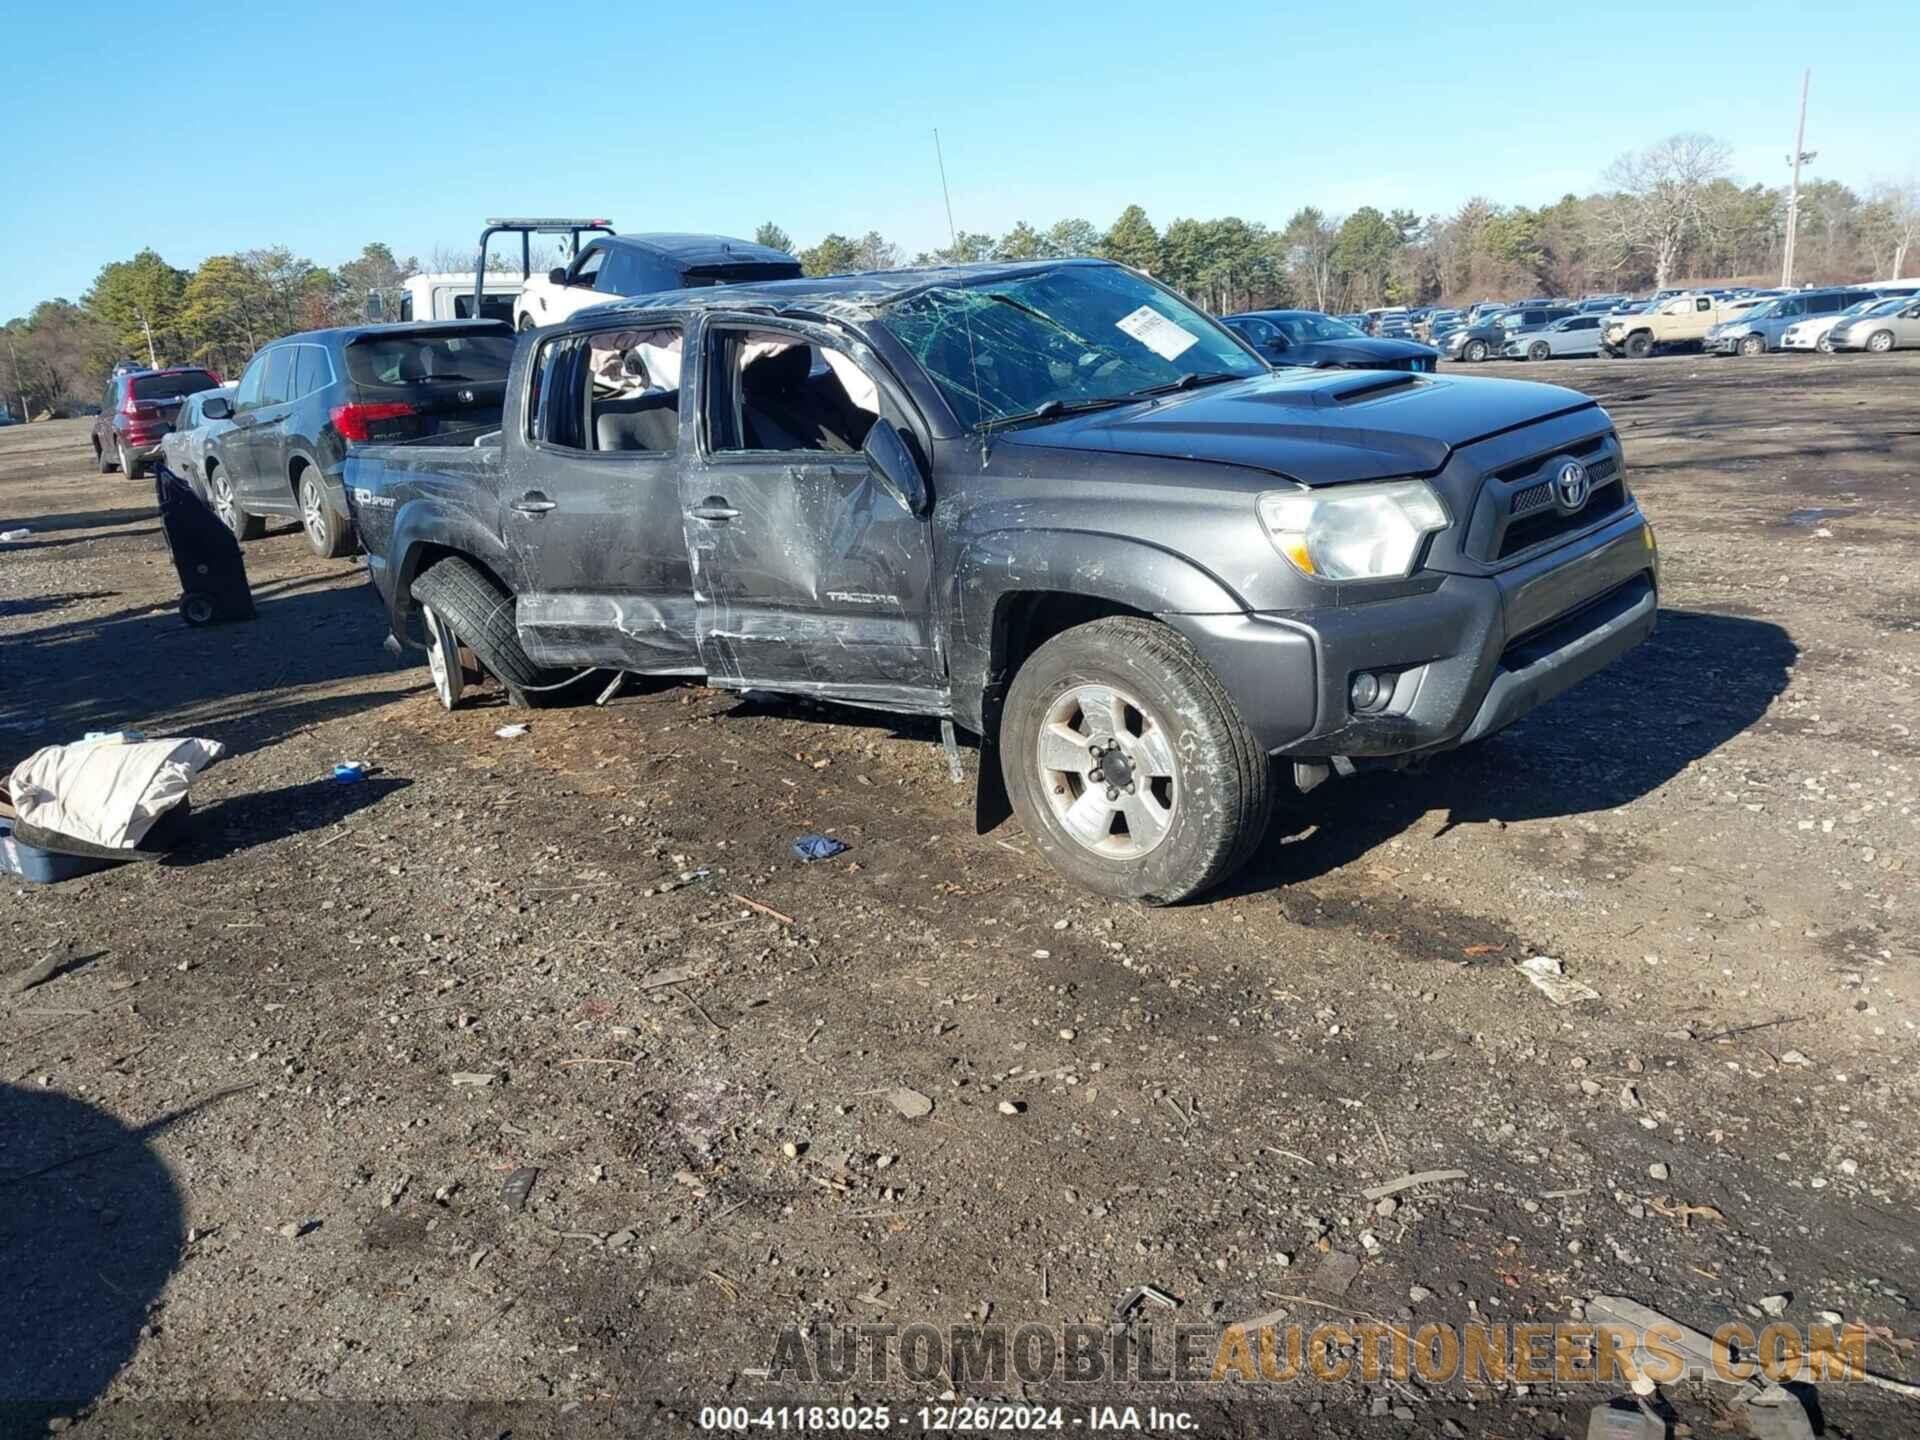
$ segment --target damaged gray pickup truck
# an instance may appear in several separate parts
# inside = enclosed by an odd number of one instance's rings
[[[396,638],[425,647],[442,702],[457,704],[467,675],[488,671],[524,704],[583,668],[608,668],[939,717],[981,737],[982,825],[1013,811],[1061,872],[1102,893],[1171,903],[1219,883],[1257,847],[1269,817],[1274,770],[1300,786],[1483,738],[1606,664],[1653,632],[1659,579],[1654,538],[1632,495],[1609,416],[1586,396],[1548,385],[1391,372],[1272,370],[1226,329],[1147,277],[1107,262],[1055,261],[897,272],[676,292],[596,308],[522,338],[508,380],[503,428],[461,446],[435,441],[359,447],[347,461],[346,488]]]

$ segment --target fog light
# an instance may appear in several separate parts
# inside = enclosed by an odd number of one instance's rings
[[[1384,686],[1381,677],[1371,672],[1358,672],[1353,676],[1350,686],[1350,704],[1357,713],[1372,710],[1383,698]]]

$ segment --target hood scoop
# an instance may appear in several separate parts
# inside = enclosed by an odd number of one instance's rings
[[[1320,379],[1327,371],[1312,372],[1313,383],[1278,386],[1252,397],[1252,403],[1298,409],[1321,409],[1347,405],[1430,383],[1433,377],[1409,371],[1344,371],[1336,382],[1326,383]]]

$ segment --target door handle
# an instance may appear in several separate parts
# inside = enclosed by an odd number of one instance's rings
[[[691,508],[688,513],[694,518],[707,521],[725,521],[738,517],[741,512],[736,508],[731,507],[723,496],[710,495],[698,505]]]
[[[529,492],[510,504],[511,508],[518,513],[531,516],[543,514],[556,508],[556,503],[539,492]]]

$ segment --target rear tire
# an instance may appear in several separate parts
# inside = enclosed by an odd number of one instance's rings
[[[520,319],[516,328],[518,333],[525,333],[537,328],[537,323],[531,315],[523,314]]]
[[[117,468],[117,462],[111,458],[109,453],[96,438],[93,443],[98,474],[106,474],[113,473]]]
[[[319,471],[310,465],[300,471],[296,487],[296,494],[303,530],[310,548],[317,557],[331,559],[347,555],[351,548],[351,526],[333,510],[328,500],[325,484]]]
[[[143,477],[144,472],[141,463],[134,458],[123,442],[117,444],[118,467],[127,479],[138,479]]]
[[[1244,863],[1265,835],[1272,804],[1268,759],[1213,672],[1185,638],[1161,623],[1133,617],[1111,617],[1069,629],[1042,644],[1019,668],[1008,691],[998,740],[1004,783],[1016,813],[1047,859],[1066,877],[1100,894],[1166,904],[1188,899],[1223,881]],[[1109,786],[1113,765],[1123,766],[1128,780]]]
[[[1636,333],[1628,338],[1624,346],[1625,353],[1629,358],[1642,359],[1650,357],[1654,348],[1651,336],[1645,333]]]
[[[430,609],[438,622],[444,625],[505,688],[510,704],[524,708],[539,708],[567,681],[567,672],[543,669],[527,655],[517,636],[514,597],[504,592],[469,561],[451,556],[433,564],[412,582],[412,598]]]
[[[188,626],[201,627],[212,623],[216,613],[216,605],[213,597],[203,592],[190,592],[184,595],[180,603],[180,612]]]

